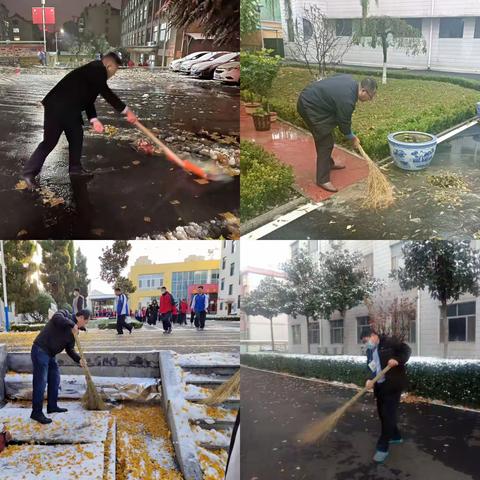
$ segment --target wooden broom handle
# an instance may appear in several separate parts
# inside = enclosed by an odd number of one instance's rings
[[[357,147],[358,150],[361,155],[361,156],[367,160],[372,161],[368,154],[364,151],[363,147],[359,144]]]
[[[85,364],[84,368],[89,377],[91,378],[91,373],[89,369],[88,365],[85,359],[83,350],[78,337],[78,332],[75,336],[75,340],[77,348],[79,351],[81,359],[83,359]]]

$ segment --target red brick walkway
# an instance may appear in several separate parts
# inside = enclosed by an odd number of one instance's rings
[[[240,117],[240,124],[241,138],[253,141],[275,155],[281,162],[292,166],[298,187],[307,197],[316,202],[324,200],[333,194],[318,187],[315,182],[316,170],[316,154],[314,142],[312,136],[302,131],[280,121],[274,122],[270,131],[260,133],[255,130],[252,117],[246,114],[245,110],[242,105]],[[364,160],[335,146],[333,154],[334,159],[345,164],[346,169],[331,171],[331,182],[340,190],[367,177],[368,173],[368,166]]]

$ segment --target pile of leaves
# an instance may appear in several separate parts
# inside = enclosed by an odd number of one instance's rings
[[[462,199],[461,194],[471,191],[470,190],[469,186],[461,176],[455,173],[449,172],[441,172],[437,174],[427,176],[427,183],[434,187],[431,194],[437,203],[448,206],[458,206],[462,205]]]

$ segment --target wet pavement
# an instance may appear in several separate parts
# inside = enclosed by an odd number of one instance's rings
[[[313,137],[309,134],[284,122],[279,121],[272,123],[271,131],[255,131],[252,117],[246,113],[242,105],[240,115],[241,138],[254,141],[273,154],[283,163],[292,166],[296,185],[306,197],[315,202],[321,201],[331,197],[332,193],[324,190],[316,185],[316,151]],[[331,181],[340,190],[367,177],[368,173],[368,167],[362,159],[340,147],[335,147],[332,155],[335,161],[343,164],[347,167],[342,170],[331,170]]]
[[[82,160],[84,166],[95,173],[92,179],[77,179],[71,182],[67,174],[68,162],[68,145],[63,135],[57,148],[49,155],[40,179],[41,186],[63,201],[54,207],[44,203],[45,195],[15,189],[22,166],[42,139],[43,109],[37,104],[67,71],[46,74],[23,73],[18,76],[2,74],[0,80],[0,202],[3,208],[0,220],[1,238],[74,238],[78,239],[99,238],[117,239],[159,235],[192,222],[200,224],[208,237],[230,236],[219,215],[225,212],[239,213],[239,177],[225,175],[221,182],[198,183],[190,176],[160,156],[150,156],[132,149],[132,142],[143,137],[100,97],[96,104],[101,122],[120,128],[119,134],[111,137],[86,132]],[[206,132],[238,139],[238,89],[209,81],[192,80],[169,72],[152,73],[122,71],[109,84],[149,128],[158,128],[159,136],[178,135],[182,132],[198,133],[199,142]],[[188,158],[208,168],[215,162],[196,152],[187,153],[169,145],[182,158]],[[180,136],[186,148],[189,144],[187,138]],[[228,146],[232,151],[238,148],[236,144]]]
[[[326,201],[316,210],[292,222],[264,237],[270,239],[420,239],[428,238],[463,239],[479,238],[480,234],[480,125],[474,125],[451,139],[439,144],[431,165],[425,170],[418,172],[406,172],[390,164],[385,172],[395,187],[397,199],[390,208],[377,212],[366,210],[361,206],[365,190],[365,182],[359,182],[339,192]],[[434,187],[427,181],[430,175],[441,175],[445,173],[454,173],[467,184],[467,190],[462,192]]]
[[[262,372],[242,367],[242,374],[242,480],[280,480],[284,479],[313,480],[420,480],[433,478],[437,480],[480,480],[478,461],[480,453],[480,412],[467,411],[428,404],[402,403],[400,407],[399,426],[405,440],[404,445],[393,445],[384,465],[376,465],[372,460],[379,431],[379,423],[372,394],[367,394],[352,407],[340,421],[336,429],[323,443],[309,446],[300,446],[295,437],[309,425],[333,411],[354,395],[354,390],[277,374]]]

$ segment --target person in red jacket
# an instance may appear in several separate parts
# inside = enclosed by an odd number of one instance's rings
[[[176,305],[174,304],[172,311],[172,324],[177,323],[178,319],[179,321],[178,314],[178,310]]]
[[[166,287],[161,287],[160,306],[159,308],[160,318],[162,322],[165,335],[166,334],[170,334],[172,331],[172,323],[171,323],[173,311],[175,306],[175,302],[173,296],[167,291]]]
[[[187,315],[188,308],[188,304],[185,298],[180,301],[180,317],[179,322],[181,326],[183,324],[187,325],[186,315]]]

